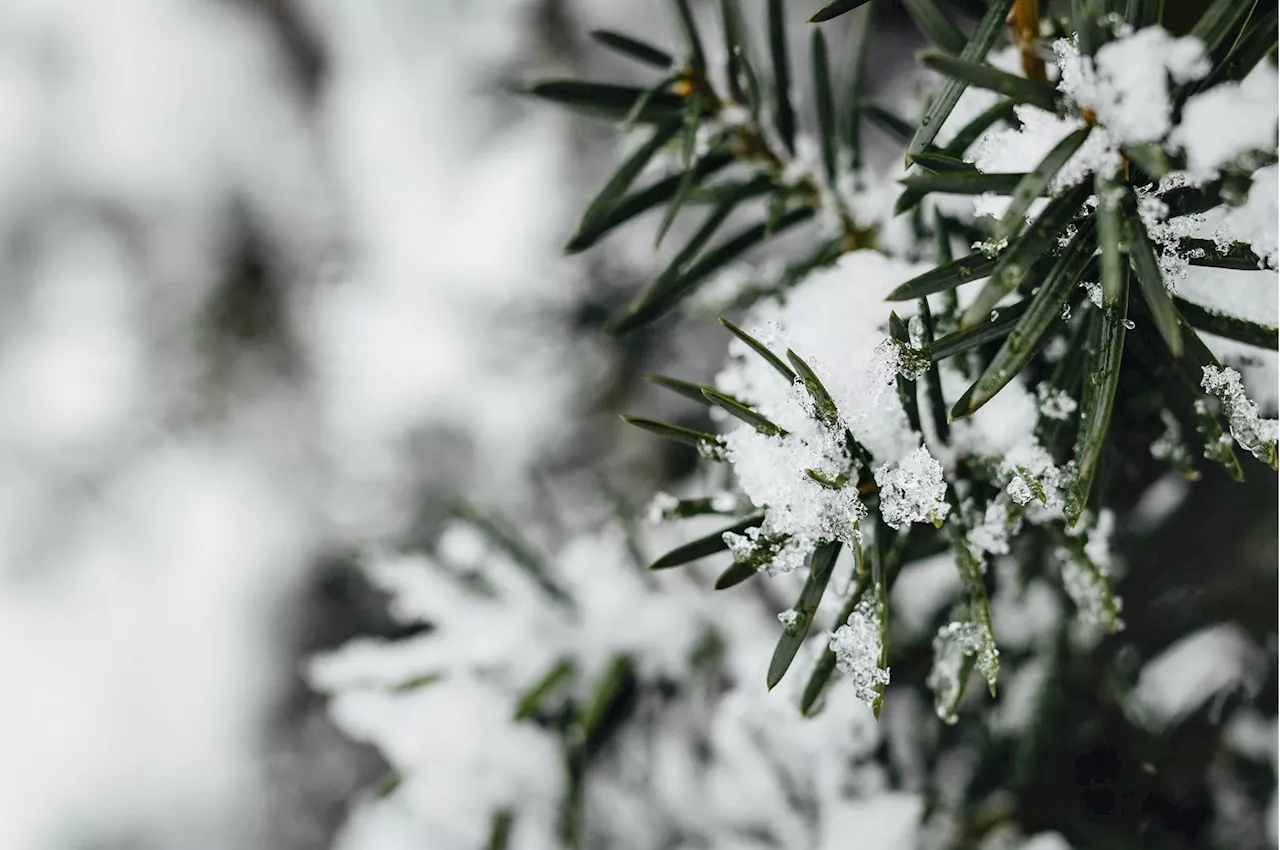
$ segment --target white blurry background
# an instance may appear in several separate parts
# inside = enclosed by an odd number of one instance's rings
[[[589,25],[611,25],[671,43],[662,3],[590,0],[0,0],[0,677],[0,850],[286,850],[328,847],[348,806],[387,766],[337,733],[300,679],[309,656],[349,639],[321,591],[327,566],[357,549],[413,536],[431,512],[460,494],[499,511],[535,503],[532,471],[583,449],[572,427],[599,391],[611,354],[570,333],[574,313],[605,284],[625,290],[654,262],[650,238],[619,235],[607,260],[564,257],[560,249],[586,197],[616,158],[617,134],[509,93],[516,80],[579,71],[614,78],[623,70],[580,48]],[[688,332],[666,354],[711,373],[724,353]],[[228,306],[259,305],[248,320]]]
[[[553,329],[581,281],[558,249],[578,200],[580,163],[561,112],[530,107],[501,90],[533,61],[545,70],[560,61],[546,45],[555,3],[288,0],[5,0],[0,3],[0,650],[0,849],[324,847],[335,817],[311,811],[361,782],[335,733],[298,731],[287,711],[303,660],[297,650],[309,577],[323,554],[404,532],[420,492],[447,496],[456,484],[479,498],[514,499],[527,463],[569,415],[576,359],[552,347]],[[281,341],[226,345],[209,332],[247,233],[263,248]]]

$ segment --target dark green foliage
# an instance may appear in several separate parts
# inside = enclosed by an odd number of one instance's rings
[[[589,34],[593,39],[612,50],[644,64],[660,69],[670,68],[674,61],[671,55],[665,51],[632,37],[608,30],[594,30]]]
[[[907,149],[907,154],[923,153],[931,144],[967,86],[966,82],[952,77],[947,82],[928,110]],[[969,63],[981,62],[995,42],[1003,27],[1013,0],[992,0],[990,6],[958,58]]]
[[[739,534],[745,532],[747,528],[757,527],[763,519],[763,514],[758,514],[737,522],[732,525],[679,547],[659,558],[650,565],[649,570],[660,570],[682,565],[728,549],[728,545],[723,541],[723,536],[726,532]]]
[[[996,259],[980,252],[976,252],[942,265],[903,284],[894,290],[888,297],[888,301],[908,301],[956,287],[961,284],[980,279],[989,276],[996,265]]]
[[[1025,103],[1050,111],[1055,111],[1057,96],[1055,89],[1051,86],[1001,71],[991,66],[942,53],[926,53],[920,58],[924,65],[977,88],[990,90],[1002,95],[1017,103]]]
[[[790,626],[786,627],[776,647],[768,669],[767,686],[770,690],[783,678],[800,647],[809,633],[812,621],[834,569],[841,547],[840,542],[831,542],[819,546],[813,553],[808,577],[793,609],[796,614],[796,621]]]
[[[956,404],[950,415],[955,418],[971,414],[983,406],[1024,369],[1041,346],[1052,324],[1059,319],[1090,258],[1094,244],[1091,228],[1080,231],[1057,261],[995,356],[975,383]]]
[[[1079,406],[1067,419],[1039,416],[1035,435],[1071,476],[1065,510],[1010,556],[1032,571],[1053,547],[1099,584],[1114,607],[1108,576],[1086,555],[1082,538],[1066,532],[1085,514],[1131,499],[1132,478],[1151,473],[1152,423],[1174,421],[1192,447],[1178,472],[1198,476],[1201,455],[1238,480],[1243,469],[1224,433],[1226,420],[1200,388],[1200,369],[1217,363],[1197,330],[1275,350],[1278,330],[1206,309],[1171,295],[1161,267],[1161,252],[1175,248],[1193,264],[1237,271],[1260,267],[1250,247],[1187,239],[1172,247],[1137,212],[1152,183],[1187,164],[1182,152],[1162,143],[1126,144],[1118,171],[1083,181],[1063,170],[1098,129],[1093,113],[1066,103],[1042,72],[1053,39],[1074,31],[1086,55],[1117,37],[1117,26],[1166,24],[1186,10],[1155,0],[1040,0],[1038,6],[1051,37],[1019,27],[1018,15],[1037,5],[1013,0],[903,0],[906,13],[937,50],[921,60],[946,78],[917,124],[867,97],[864,89],[872,16],[884,11],[883,1],[859,12],[846,83],[832,83],[839,25],[811,32],[812,64],[807,73],[794,73],[786,28],[800,22],[785,0],[762,3],[769,68],[752,60],[748,29],[735,0],[718,2],[724,40],[724,74],[706,74],[706,55],[687,0],[675,0],[681,57],[614,33],[595,35],[602,44],[660,72],[647,87],[552,80],[529,92],[591,114],[653,125],[642,143],[593,199],[569,248],[582,251],[620,224],[666,204],[656,235],[681,240],[668,264],[609,328],[620,333],[647,326],[676,309],[718,271],[788,230],[810,239],[779,279],[755,282],[725,312],[786,292],[806,275],[876,241],[846,196],[830,190],[863,163],[864,125],[906,148],[907,175],[893,212],[906,214],[925,255],[937,242],[937,266],[898,286],[887,298],[907,311],[914,300],[929,366],[919,382],[896,376],[897,391],[909,426],[947,444],[969,427],[949,424],[979,410],[1016,379],[1062,394]],[[1010,482],[993,471],[1001,459],[962,457],[946,490],[951,510],[942,529],[916,533],[952,550],[965,591],[960,615],[993,640],[989,594],[997,582],[967,541],[985,502]],[[1242,78],[1276,46],[1276,9],[1247,0],[1216,0],[1185,23],[1208,46],[1210,75],[1172,92],[1179,107],[1195,92]],[[874,524],[870,557],[854,546],[855,574],[836,627],[872,592],[881,612],[909,535],[891,536],[874,510],[878,502],[875,458],[846,431],[847,469],[803,471],[813,485],[833,491],[856,488]],[[1017,103],[1084,120],[1027,173],[984,173],[963,158],[996,121],[1012,122]],[[1169,219],[1244,202],[1255,170],[1276,160],[1272,150],[1243,156],[1214,181],[1160,192]],[[818,540],[792,625],[783,633],[767,672],[770,689],[785,675],[807,636],[842,543]],[[800,383],[824,429],[846,430],[835,400],[806,360],[790,349],[782,357],[724,318],[725,327],[787,383]],[[713,405],[768,436],[790,436],[749,402],[681,379],[650,375],[651,381],[702,407]],[[1035,785],[1034,765],[1061,692],[1048,689],[1038,698],[1028,741],[1009,746],[1018,794]],[[937,194],[1008,195],[1009,209],[997,223],[949,221],[926,200]],[[714,585],[731,588],[761,573],[790,538],[761,534],[754,551],[726,567]],[[625,417],[632,424],[696,447],[711,460],[724,457],[719,437],[678,425]],[[997,101],[938,145],[941,127],[969,86],[996,93]],[[677,566],[727,549],[722,530],[680,547],[652,563],[652,570]],[[835,654],[826,650],[810,673],[799,704],[806,715],[817,711],[835,668]],[[801,126],[816,136],[822,169],[814,174],[791,171]],[[985,60],[1007,35],[1022,59],[1025,76],[996,69]],[[641,170],[665,149],[679,152],[674,172],[636,189]],[[903,352],[910,348],[909,314],[886,311],[888,334]],[[953,400],[944,393],[940,361],[954,358],[945,368],[963,374],[970,387]],[[812,22],[826,21],[869,4],[836,0],[813,13]],[[706,498],[679,502],[676,517],[717,513]],[[1081,281],[1101,279],[1101,309],[1086,300]],[[959,677],[961,694],[974,669],[995,674],[966,655]],[[725,529],[738,534],[764,523],[757,513]],[[811,118],[795,113],[805,85],[815,108]],[[951,237],[982,249],[953,260]],[[1072,677],[1065,645],[1053,657],[1065,681]],[[1104,846],[1077,829],[1072,846]],[[956,293],[962,284],[986,280],[976,292]],[[1040,356],[1055,338],[1060,360]],[[1042,501],[1046,489],[1033,480],[1026,486]],[[699,217],[686,233],[676,224]]]
[[[587,115],[616,120],[627,117],[638,99],[646,94],[646,90],[633,86],[586,82],[578,80],[548,80],[529,86],[525,91],[529,95],[554,102]],[[644,122],[653,122],[682,113],[686,107],[684,99],[671,92],[655,92],[648,100],[645,106],[632,120]]]
[[[807,20],[811,23],[816,23],[828,20],[856,9],[870,2],[870,0],[836,0],[824,6]]]

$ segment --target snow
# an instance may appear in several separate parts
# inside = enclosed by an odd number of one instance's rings
[[[980,557],[984,555],[1003,555],[1009,553],[1009,541],[1021,526],[1020,517],[1010,517],[1009,505],[1006,500],[997,498],[985,506],[980,522],[974,524],[967,533],[967,542],[972,551]]]
[[[1064,391],[1055,388],[1047,382],[1042,382],[1036,386],[1035,391],[1040,415],[1052,420],[1067,421],[1077,408],[1077,401]]]
[[[790,385],[770,365],[736,339],[730,345],[731,360],[715,381],[718,389],[749,404],[789,433],[770,437],[745,424],[726,434],[727,455],[741,488],[754,505],[767,511],[760,531],[735,538],[739,551],[749,555],[757,542],[783,535],[789,538],[771,564],[771,572],[787,572],[798,567],[817,543],[832,540],[855,541],[854,525],[866,511],[852,487],[830,490],[805,473],[811,468],[831,480],[852,475],[844,438],[845,427],[883,464],[895,462],[919,446],[909,431],[893,381],[897,369],[896,346],[887,341],[882,298],[895,287],[924,269],[868,250],[845,255],[835,267],[816,272],[788,295],[785,304],[767,302],[757,306],[748,317],[745,329],[780,357],[790,347],[815,371],[834,401],[840,420],[828,426],[817,419],[809,393],[800,384]]]
[[[1019,126],[1008,128],[997,128],[983,135],[966,159],[981,171],[989,173],[1019,173],[1033,171],[1055,146],[1073,132],[1085,126],[1081,119],[1074,117],[1062,117],[1027,104],[1018,104],[1014,109]],[[1050,193],[1057,194],[1077,184],[1093,171],[1113,172],[1121,162],[1106,130],[1096,129],[1050,182]],[[975,214],[1002,218],[1010,203],[1008,196],[982,195],[975,201]],[[1028,219],[1034,218],[1048,201],[1039,198],[1027,211]]]
[[[902,567],[894,581],[889,596],[889,608],[892,613],[890,628],[912,638],[922,636],[940,610],[959,595],[962,586],[953,556],[949,551],[930,558],[914,561]]]
[[[1036,398],[1027,388],[1022,375],[1012,380],[995,396],[975,413],[951,424],[951,446],[955,456],[971,455],[997,457],[1003,456],[1032,439],[1038,414]],[[968,387],[972,379],[962,375],[950,361],[943,361],[940,376],[945,399],[958,398]],[[951,462],[940,453],[945,465],[949,467]]]
[[[1276,144],[1277,122],[1277,102],[1280,97],[1280,83],[1275,65],[1264,60],[1241,82],[1225,82],[1192,96],[1184,106],[1181,125],[1170,135],[1170,142],[1186,153],[1189,173],[1198,181],[1208,180],[1243,154],[1255,150],[1273,150]]]
[[[1093,111],[1110,136],[1115,146],[1136,142],[1150,142],[1162,140],[1171,130],[1171,102],[1169,80],[1180,83],[1201,78],[1211,70],[1202,43],[1190,36],[1175,38],[1159,26],[1151,26],[1121,37],[1102,46],[1092,59],[1081,56],[1075,40],[1059,40],[1054,45],[1062,75],[1058,87],[1071,102]]]
[[[838,670],[852,681],[857,698],[870,706],[875,702],[881,689],[890,682],[890,670],[879,666],[882,649],[880,634],[882,622],[878,609],[878,590],[872,587],[856,606],[846,622],[829,635],[829,647],[836,654]]]
[[[1229,209],[1223,217],[1223,227],[1235,238],[1248,244],[1256,255],[1272,269],[1276,269],[1280,258],[1280,189],[1280,166],[1272,165],[1257,170],[1254,174],[1248,196],[1243,205]]]
[[[26,253],[14,280],[0,360],[0,463],[0,565],[8,575],[0,615],[21,699],[6,703],[0,847],[49,847],[86,823],[97,839],[156,843],[151,827],[181,819],[192,827],[156,845],[251,847],[265,818],[262,727],[288,669],[279,647],[282,605],[318,554],[355,547],[400,622],[433,627],[426,635],[388,643],[361,639],[315,661],[309,672],[345,732],[375,745],[405,778],[395,795],[361,804],[336,846],[353,850],[481,846],[493,807],[519,806],[512,847],[552,848],[563,777],[560,741],[534,725],[512,722],[514,699],[560,657],[573,657],[580,701],[617,656],[635,656],[639,676],[689,681],[690,653],[713,627],[724,639],[724,695],[686,699],[618,743],[626,769],[592,778],[605,829],[652,847],[665,823],[718,847],[766,826],[781,847],[845,848],[850,835],[884,850],[915,846],[921,796],[887,790],[864,688],[833,688],[820,718],[799,719],[794,697],[817,653],[834,641],[854,679],[879,681],[878,611],[864,609],[827,639],[816,630],[777,693],[764,692],[764,667],[803,574],[754,581],[757,593],[712,594],[698,566],[657,575],[638,571],[617,528],[573,528],[552,546],[551,569],[578,601],[574,613],[555,606],[467,522],[446,523],[433,553],[381,551],[375,543],[416,527],[422,502],[449,499],[462,481],[498,502],[527,500],[524,478],[581,414],[580,393],[605,371],[596,346],[571,347],[557,317],[576,304],[580,269],[557,256],[575,210],[566,120],[553,110],[502,111],[483,91],[525,38],[527,3],[498,0],[467,11],[313,3],[305,11],[333,48],[330,83],[309,115],[292,100],[260,25],[247,9],[129,0],[104,17],[67,3],[18,3],[5,14],[10,31],[73,61],[49,74],[43,49],[9,51],[0,65],[0,181],[7,189],[0,222]],[[841,411],[838,427],[819,426],[810,397],[739,346],[716,385],[738,389],[792,433],[776,439],[737,426],[728,470],[767,516],[765,532],[791,535],[775,568],[798,567],[820,539],[856,540],[863,505],[851,489],[829,491],[803,473],[845,471],[844,426],[872,451],[890,525],[943,519],[944,470],[973,455],[1000,458],[997,501],[979,506],[981,552],[1007,551],[1011,509],[1035,523],[1052,512],[1032,497],[1060,472],[1035,462],[1031,433],[1038,415],[1069,418],[1075,403],[1014,381],[977,415],[954,426],[952,448],[923,447],[906,426],[893,378],[921,374],[885,336],[885,293],[928,267],[861,250],[747,317],[780,356],[790,346],[817,370]],[[242,200],[289,256],[330,258],[289,278],[287,305],[306,375],[290,383],[251,365],[221,411],[191,410],[202,362],[185,346],[208,300],[221,208]],[[1274,69],[1264,62],[1250,79],[1193,98],[1218,136],[1175,128],[1198,178],[1275,139]],[[1172,267],[1181,296],[1275,323],[1275,274]],[[951,555],[905,567],[893,591],[892,629],[923,632],[960,589]],[[1165,80],[1142,74],[1132,90],[1106,93],[1117,108],[1055,184],[1055,191],[1108,164],[1116,138],[1159,103]],[[1013,594],[1000,561],[993,613],[1004,648],[1033,648],[1061,614],[1043,580]],[[1229,232],[1275,264],[1275,166],[1258,173],[1245,204],[1193,223],[1202,238]],[[888,222],[896,164],[822,197],[826,224],[838,196],[861,226],[880,225],[883,249],[916,251],[909,221]],[[1026,169],[1077,123],[1026,110],[1018,130],[997,130],[974,149],[986,170]],[[1243,445],[1275,435],[1243,392],[1272,409],[1257,372],[1238,365],[1242,383],[1215,373]],[[641,532],[642,548],[659,552],[726,521],[705,516]],[[1191,47],[1148,32],[1115,49],[1162,44],[1161,66],[1178,79],[1197,71]],[[1006,723],[1017,727],[1035,667],[1011,665]],[[995,97],[970,87],[938,139],[943,140]],[[722,304],[741,292],[741,268],[703,293]],[[1100,565],[1108,562],[1105,513],[1085,543]],[[814,149],[804,135],[791,174],[816,173]],[[948,399],[968,384],[948,363],[941,369]],[[663,494],[650,505],[654,519],[668,519],[678,497]],[[1043,833],[1022,846],[1057,850],[1061,837]],[[644,238],[631,271],[648,269],[653,251]],[[1017,69],[1016,49],[992,53],[996,66]],[[818,616],[829,625],[841,599],[830,592]],[[499,597],[474,592],[461,575],[479,576]],[[714,510],[734,511],[736,495],[716,491]],[[709,767],[696,764],[694,741],[715,753]],[[1218,354],[1249,349],[1206,338]]]
[[[931,523],[939,527],[950,509],[945,499],[947,487],[941,466],[922,445],[892,468],[887,463],[876,470],[875,479],[880,488],[880,509],[885,524],[897,531],[910,523]]]
[[[1126,713],[1150,729],[1157,732],[1175,725],[1216,695],[1229,688],[1242,687],[1248,690],[1254,688],[1257,650],[1240,628],[1232,624],[1220,624],[1199,630],[1181,638],[1143,666],[1136,686],[1126,702]]]
[[[673,512],[679,504],[679,499],[665,492],[659,492],[654,495],[645,511],[646,520],[650,523],[656,524],[673,518]]]

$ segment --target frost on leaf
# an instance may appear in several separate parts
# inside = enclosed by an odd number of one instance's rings
[[[845,624],[829,635],[829,649],[836,654],[836,667],[852,680],[857,697],[871,707],[878,698],[880,690],[890,682],[890,669],[879,667],[882,653],[881,632],[882,624],[876,601],[879,593],[868,593],[856,606]]]
[[[1079,285],[1086,290],[1086,294],[1092,304],[1098,308],[1102,308],[1102,290],[1101,283],[1097,281],[1080,281]]]
[[[926,683],[933,692],[937,716],[949,725],[956,722],[956,709],[971,670],[975,669],[991,683],[995,681],[998,653],[978,623],[954,621],[941,627],[933,641],[933,664]]]
[[[800,613],[793,609],[788,609],[778,613],[777,618],[783,626],[785,631],[790,634],[795,629],[800,617]]]
[[[768,533],[760,527],[748,528],[742,535],[727,531],[721,536],[734,558],[735,563],[743,564],[758,570],[767,570],[770,575],[789,573],[803,565],[816,543],[803,538],[798,538],[783,534]]]
[[[925,447],[921,446],[905,458],[893,469],[887,463],[876,470],[875,479],[880,488],[880,510],[886,525],[897,530],[912,522],[929,522],[940,526],[950,508],[945,499],[947,487],[941,464],[933,458]]]
[[[1029,512],[1027,517],[1035,523],[1056,515],[1064,500],[1066,482],[1070,479],[1054,463],[1052,456],[1033,438],[1010,449],[1002,459],[998,468],[1003,480],[1007,480],[1005,494],[1021,508],[1029,506],[1033,498],[1044,510],[1037,509]],[[1019,530],[1015,516],[1012,521],[1007,517],[1005,523],[1011,534]]]
[[[1277,420],[1261,418],[1256,404],[1246,396],[1238,372],[1230,367],[1220,368],[1209,365],[1203,367],[1202,388],[1218,398],[1229,421],[1230,432],[1236,443],[1273,468],[1277,466]]]

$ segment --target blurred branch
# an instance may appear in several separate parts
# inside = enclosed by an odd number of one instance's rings
[[[291,76],[308,106],[314,104],[324,84],[328,66],[328,60],[319,33],[295,0],[233,0],[243,5],[258,7],[266,19],[285,56]]]

